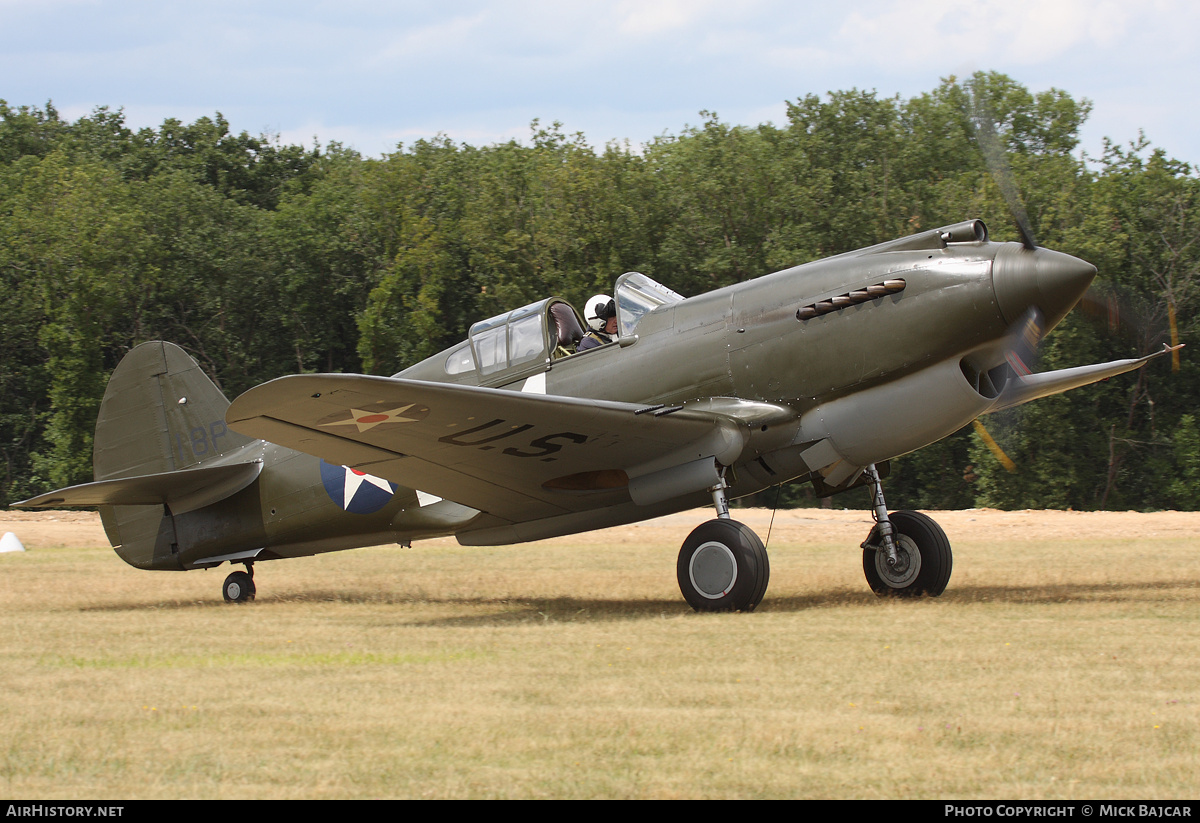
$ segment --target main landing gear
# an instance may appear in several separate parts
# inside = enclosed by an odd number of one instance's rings
[[[683,597],[697,611],[753,611],[765,594],[770,574],[768,557],[763,543],[748,526],[730,519],[725,491],[727,486],[723,479],[711,489],[718,516],[696,528],[683,543],[677,562],[677,577]]]
[[[723,480],[711,490],[718,517],[699,526],[685,540],[678,556],[677,577],[683,597],[697,611],[753,611],[763,599],[770,575],[768,556],[763,543],[749,527],[730,518],[725,492],[727,486]],[[876,524],[862,545],[864,574],[870,587],[877,595],[900,597],[939,596],[946,589],[952,570],[952,551],[945,533],[935,521],[920,512],[902,511],[888,513],[880,479],[875,466],[871,465],[864,470],[873,485],[873,512]]]
[[[877,595],[903,597],[938,596],[944,592],[952,572],[952,553],[948,539],[939,525],[925,514],[912,511],[899,511],[888,514],[880,480],[874,466],[865,469],[874,486],[873,508],[876,523],[863,545],[863,567],[868,584]]]
[[[253,579],[253,563],[245,562],[246,571],[237,571],[228,575],[223,584],[223,596],[225,601],[238,603],[251,601],[255,599],[256,589]]]

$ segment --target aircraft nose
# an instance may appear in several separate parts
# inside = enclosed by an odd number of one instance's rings
[[[1015,323],[1030,306],[1037,306],[1043,315],[1046,328],[1052,328],[1065,316],[1086,291],[1097,271],[1095,266],[1070,255],[1043,248],[1029,250],[1017,244],[1007,244],[997,253],[993,266],[993,286],[1004,320],[1010,324]]]

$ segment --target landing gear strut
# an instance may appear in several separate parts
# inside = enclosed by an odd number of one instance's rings
[[[872,590],[879,596],[915,597],[923,595],[938,596],[944,592],[952,572],[952,553],[948,539],[939,525],[925,514],[912,511],[897,511],[888,515],[878,474],[873,464],[865,470],[874,485],[874,513],[877,523],[862,545],[864,573]]]
[[[247,562],[245,572],[239,571],[231,573],[225,580],[223,586],[223,597],[226,602],[243,602],[254,601],[256,589],[253,579],[253,563]]]
[[[683,597],[697,611],[753,611],[763,598],[769,579],[769,562],[765,547],[756,534],[746,525],[730,519],[725,492],[727,486],[723,479],[711,489],[718,517],[697,527],[682,544],[677,563],[677,577]]]

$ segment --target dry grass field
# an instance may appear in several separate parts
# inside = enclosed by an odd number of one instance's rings
[[[865,586],[858,546],[870,524],[866,512],[781,511],[769,537],[773,581],[755,614],[695,615],[682,600],[673,579],[678,543],[708,512],[693,512],[631,527],[513,547],[468,549],[446,539],[257,565],[258,601],[235,607],[220,601],[225,570],[179,574],[137,571],[114,556],[92,514],[0,512],[0,531],[15,531],[30,551],[0,555],[0,793],[13,798],[537,798],[1195,798],[1200,784],[1200,514],[953,511],[936,515],[955,546],[955,571],[943,598],[906,602],[876,599]],[[766,538],[770,512],[734,511]]]

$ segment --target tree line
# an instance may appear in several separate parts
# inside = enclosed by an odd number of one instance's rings
[[[639,270],[686,296],[967,217],[983,217],[997,240],[1018,237],[977,138],[978,113],[984,106],[1039,243],[1095,263],[1099,298],[1073,313],[1046,340],[1039,358],[1043,370],[1147,354],[1172,338],[1195,345],[1200,287],[1200,183],[1194,169],[1144,140],[1106,144],[1101,158],[1084,158],[1077,143],[1091,104],[1056,89],[1035,94],[1001,73],[979,73],[905,100],[854,89],[789,101],[786,123],[739,126],[702,111],[700,124],[642,145],[591,146],[584,136],[534,122],[529,141],[476,147],[439,136],[372,160],[335,143],[305,147],[233,131],[221,116],[133,130],[119,111],[101,108],[70,123],[52,107],[0,105],[0,504],[91,478],[92,431],[107,377],[126,351],[147,339],[168,339],[185,347],[230,396],[281,374],[318,371],[393,373],[464,338],[471,323],[553,293],[580,305],[626,271]],[[1040,401],[981,421],[1017,468],[1008,472],[974,427],[893,463],[888,502],[907,507],[1195,508],[1200,501],[1200,383],[1188,348],[1175,370],[1160,361],[1132,375]],[[785,505],[803,504],[810,493],[788,486],[778,496]]]

